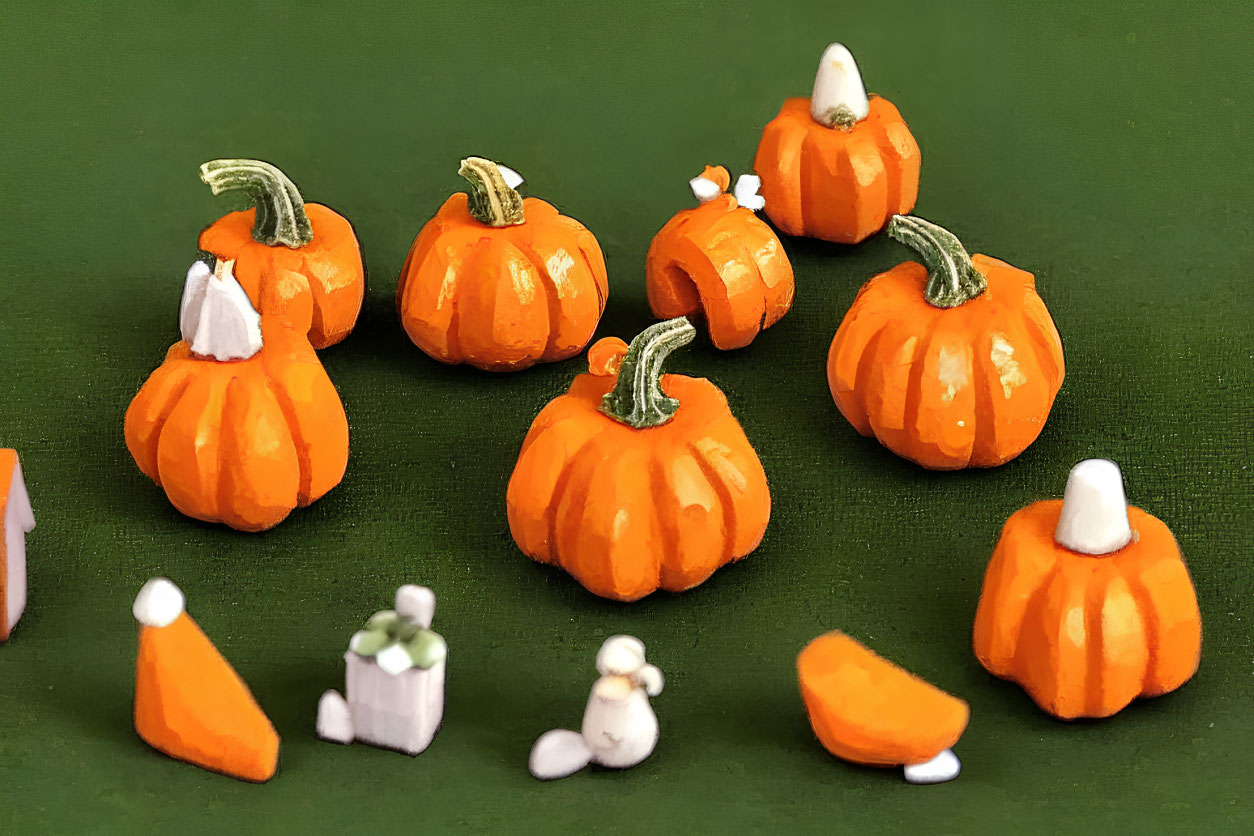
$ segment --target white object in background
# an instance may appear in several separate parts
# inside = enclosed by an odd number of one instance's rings
[[[580,732],[558,729],[547,732],[535,742],[529,758],[529,771],[537,779],[548,780],[566,777],[592,763],[611,768],[628,768],[639,764],[653,752],[659,737],[659,725],[648,698],[659,695],[665,686],[661,670],[646,662],[644,645],[638,638],[620,635],[606,639],[597,655],[596,666],[601,676],[593,686],[585,711]]]
[[[15,450],[0,450],[0,463],[8,463],[8,468],[0,467],[0,484],[7,484],[7,492],[0,490],[0,580],[0,641],[7,640],[24,611],[27,600],[27,574],[25,536],[36,526],[18,455]]]
[[[910,784],[933,784],[946,782],[956,779],[961,771],[961,763],[951,749],[945,749],[932,759],[923,763],[904,766],[904,777]]]
[[[759,194],[761,186],[761,178],[755,175],[743,174],[738,177],[733,189],[733,193],[739,205],[754,212],[762,210],[765,206],[765,198]]]
[[[814,120],[829,127],[849,128],[869,115],[869,101],[857,64],[849,50],[840,43],[832,43],[826,49],[820,59],[811,97],[811,115]]]
[[[233,275],[234,260],[218,260],[212,272],[204,261],[196,261],[188,271],[180,308],[180,332],[193,354],[222,361],[246,359],[256,354],[262,347],[260,318],[246,293]]]
[[[359,741],[417,756],[430,745],[443,717],[447,647],[442,637],[430,630],[436,598],[430,589],[407,584],[396,591],[395,611],[379,611],[369,621],[365,629],[353,635],[346,658],[346,698],[333,690],[323,693],[318,705],[317,732],[321,738],[340,743]]]
[[[1127,503],[1121,471],[1115,462],[1105,459],[1091,459],[1082,461],[1073,467],[1067,480],[1062,507],[1054,538],[1058,544],[1082,554],[1097,555],[1107,554],[1121,549],[1131,541],[1133,534],[1130,526]]]

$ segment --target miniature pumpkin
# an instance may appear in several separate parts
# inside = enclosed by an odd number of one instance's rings
[[[127,446],[141,470],[163,488],[178,511],[200,520],[224,523],[239,530],[260,531],[278,524],[297,506],[306,506],[337,485],[346,470],[349,426],[339,397],[308,341],[280,318],[260,318],[231,274],[231,262],[218,262],[213,272],[201,261],[189,271],[180,321],[183,340],[171,346],[162,365],[149,377],[126,412],[125,429]]]
[[[314,348],[324,348],[342,341],[354,328],[365,294],[365,273],[360,247],[350,222],[326,206],[304,202],[295,184],[275,166],[258,160],[218,159],[201,165],[200,176],[216,195],[233,189],[248,192],[256,208],[229,213],[202,231],[198,247],[219,260],[235,260],[235,276],[260,314],[283,316],[299,333],[306,334]]]
[[[700,206],[679,211],[654,238],[647,255],[646,274],[648,297],[654,315],[664,319],[703,316],[715,347],[726,350],[747,346],[760,331],[776,323],[791,308],[794,292],[793,270],[780,242],[769,226],[758,219],[754,210],[761,207],[761,198],[757,195],[758,177],[741,176],[735,195],[725,193],[731,180],[725,167],[707,167],[701,176],[690,181]]]
[[[17,450],[0,448],[0,642],[6,641],[22,615],[27,601],[27,587],[26,536],[36,525]]]
[[[765,127],[753,165],[761,180],[766,213],[777,227],[791,235],[802,235],[847,244],[858,243],[882,229],[891,216],[910,212],[917,199],[921,161],[919,147],[894,104],[879,96],[867,97],[856,62],[844,45],[831,44],[821,58],[811,98],[788,98],[777,116]]]
[[[1137,698],[1162,695],[1179,687],[1195,674],[1200,660],[1201,622],[1194,587],[1176,541],[1165,524],[1141,509],[1127,506],[1119,467],[1108,460],[1087,460],[1072,468],[1063,500],[1037,501],[1008,518],[986,572],[974,625],[973,643],[976,656],[991,674],[1019,683],[1043,710],[1062,719],[1107,717],[1117,712]]]
[[[583,225],[536,197],[521,198],[495,162],[473,157],[463,160],[459,172],[471,185],[470,193],[453,194],[419,233],[410,249],[397,287],[397,305],[402,325],[412,341],[431,357],[449,364],[466,363],[488,371],[518,371],[539,362],[561,361],[579,353],[591,338],[605,306],[608,289],[605,261],[596,239]],[[506,168],[516,185],[522,180]]]
[[[770,495],[761,463],[719,389],[708,380],[661,372],[667,354],[692,340],[696,330],[684,317],[652,325],[628,345],[616,338],[602,339],[589,350],[589,373],[576,376],[568,392],[551,401],[537,416],[524,442],[507,490],[507,512],[512,535],[522,551],[535,560],[561,566],[592,593],[608,598],[632,602],[661,588],[675,593],[698,585],[721,566],[753,552],[762,539],[770,514]]]
[[[970,712],[966,702],[945,692],[878,655],[841,631],[833,631],[811,641],[796,659],[801,694],[815,734],[828,752],[845,760],[871,766],[907,766],[907,779],[917,783],[934,781],[913,781],[911,767],[936,760],[959,740],[967,725]],[[958,764],[951,754],[943,760]],[[956,777],[956,772],[941,779]]]
[[[888,234],[916,250],[926,265],[909,261],[873,278],[861,289],[833,339],[827,361],[828,384],[838,409],[862,435],[872,435],[895,453],[933,470],[997,466],[1014,458],[1038,438],[1065,375],[1061,340],[1048,311],[1036,292],[1033,274],[984,255],[969,256],[956,236],[918,217],[896,216],[888,227]]]

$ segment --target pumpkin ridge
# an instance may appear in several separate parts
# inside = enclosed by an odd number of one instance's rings
[[[541,257],[533,243],[521,239],[510,242],[514,247],[521,252],[532,265],[538,276],[537,289],[544,293],[548,315],[548,332],[544,347],[538,360],[542,362],[563,359],[560,355],[550,357],[550,352],[554,350],[561,323],[566,318],[563,314],[560,293],[549,271],[547,260]]]
[[[840,155],[835,159],[838,178],[854,186],[848,205],[850,216],[840,221],[840,226],[853,230],[853,236],[847,243],[864,240],[884,225],[890,215],[887,200],[881,205],[872,205],[871,198],[877,197],[873,192],[877,183],[882,184],[886,177],[886,169],[881,152],[873,136],[868,136],[865,129],[859,130],[860,125],[850,130],[845,136]],[[858,173],[868,167],[868,162],[878,165],[879,175],[864,184]],[[867,155],[867,145],[875,153]]]
[[[923,379],[926,369],[926,359],[940,322],[939,316],[932,316],[916,342],[909,375],[903,412],[903,424],[901,432],[907,447],[915,440],[915,429],[918,425],[923,395]],[[918,445],[926,449],[931,447],[939,455],[944,455],[938,444],[924,442],[919,438]],[[956,463],[946,456],[946,466]]]
[[[549,533],[549,551],[553,562],[579,580],[581,576],[575,573],[578,561],[568,562],[569,555],[564,554],[561,513],[564,504],[569,507],[569,516],[576,517],[569,524],[576,528],[581,527],[591,483],[598,471],[598,464],[603,465],[616,458],[622,447],[616,445],[604,459],[586,468],[586,473],[579,473],[577,469],[583,457],[579,455],[568,456],[554,487],[552,500],[548,506]],[[593,436],[580,447],[580,453],[587,451],[598,442],[599,436]]]
[[[684,443],[694,457],[702,472],[709,481],[723,508],[724,526],[724,544],[720,566],[739,559],[745,555],[734,555],[734,545],[737,539],[738,514],[732,493],[716,469],[708,460],[704,452],[699,449],[693,441],[689,440]]]
[[[1142,621],[1148,647],[1150,651],[1138,692],[1138,697],[1153,696],[1151,683],[1156,681],[1162,655],[1159,651],[1159,619],[1155,615],[1152,599],[1140,576],[1141,572],[1126,572],[1123,577],[1128,585],[1130,593],[1137,605],[1138,610],[1142,613]]]
[[[146,442],[146,460],[151,464],[152,473],[142,466],[140,471],[151,478],[158,487],[162,487],[158,464],[158,448],[161,435],[170,416],[191,384],[193,379],[189,369],[182,365],[176,368],[182,377],[167,395],[158,412],[158,416],[149,423],[148,436],[150,440]]]
[[[907,210],[903,209],[903,171],[898,151],[889,134],[889,126],[883,115],[879,112],[882,108],[883,98],[871,98],[871,111],[866,120],[869,124],[871,138],[879,154],[886,177],[885,187],[887,215]]]
[[[1052,587],[1061,574],[1061,566],[1056,562],[1033,591],[1020,616],[1015,648],[1010,658],[1007,675],[997,674],[1020,684],[1027,690],[1027,677],[1024,672],[1027,668],[1024,658],[1024,643],[1030,632],[1025,627],[1033,617],[1041,618],[1046,600]],[[1029,695],[1035,699],[1035,695],[1029,689]]]
[[[845,399],[854,398],[859,412],[859,421],[852,422],[862,435],[873,435],[866,403],[865,393],[872,370],[876,364],[880,349],[880,343],[885,333],[893,323],[890,319],[877,329],[864,345],[856,370],[852,388],[842,394]]]
[[[1085,658],[1084,711],[1086,716],[1106,716],[1103,706],[1107,685],[1104,675],[1105,638],[1102,621],[1107,592],[1112,580],[1108,561],[1098,566],[1089,574],[1084,598]]]
[[[987,332],[981,332],[977,340],[972,341],[972,369],[974,404],[974,438],[970,460],[981,466],[992,466],[998,463],[996,431],[997,427],[996,410],[988,382],[990,371],[987,365],[992,362],[989,353],[991,341]]]
[[[238,455],[236,442],[231,432],[223,432],[220,426],[217,450],[217,490],[214,496],[216,511],[214,522],[224,522],[227,517],[227,509],[235,516],[230,500],[234,487],[234,478],[227,461],[229,453]],[[220,415],[226,415],[231,403],[238,390],[239,375],[232,374],[226,384],[222,399]]]
[[[672,493],[669,489],[662,459],[655,448],[649,455],[649,483],[654,502],[650,502],[655,529],[661,536],[661,554],[654,560],[655,576],[653,583],[655,588],[664,588],[671,592],[683,590],[673,589],[663,582],[666,568],[676,563],[678,554],[679,526],[673,512],[675,505],[671,500]]]
[[[817,210],[816,201],[822,196],[814,194],[813,179],[809,174],[811,169],[822,164],[822,151],[815,147],[816,143],[809,132],[804,132],[801,137],[798,150],[798,189],[801,219],[802,220],[800,233],[806,236],[818,237],[816,216]],[[817,156],[819,161],[813,160]]]
[[[1030,301],[1031,310],[1026,305],[1019,315],[1023,331],[1036,350],[1034,354],[1049,380],[1049,388],[1056,394],[1061,385],[1065,372],[1060,366],[1061,353],[1057,348],[1061,341],[1051,317],[1039,297]],[[1031,297],[1036,295],[1028,290],[1024,294]],[[1046,329],[1047,324],[1053,331],[1052,336]],[[1034,310],[1039,304],[1039,310]],[[1039,314],[1044,314],[1043,320]]]
[[[269,374],[261,375],[265,389],[274,400],[285,420],[286,427],[292,438],[297,458],[299,478],[297,492],[298,507],[304,507],[312,503],[312,466],[310,458],[310,447],[304,438],[300,423],[289,393],[283,385],[271,378]]]
[[[219,398],[218,389],[226,389],[221,379],[224,375],[217,374],[217,369],[211,366],[201,374],[189,376],[189,384],[171,412],[170,421],[182,420],[182,416],[175,418],[175,413],[182,409],[193,414],[188,419],[194,429],[198,429],[202,415],[209,411],[220,411],[225,401],[225,390]],[[206,512],[205,516],[190,513],[174,499],[170,492],[169,480],[163,478],[159,484],[166,492],[171,501],[180,512],[198,519],[211,518],[204,521],[215,522],[220,521],[217,516]],[[162,463],[162,448],[166,447],[166,460],[175,454],[170,445],[177,443],[176,435],[163,432],[158,442],[158,468]],[[222,442],[221,421],[209,423],[208,431],[210,436],[205,446],[218,445],[219,451]],[[190,464],[195,471],[198,489],[206,481],[200,466],[201,461],[193,457]],[[194,403],[185,407],[190,397],[197,394],[199,386],[204,386],[204,406],[198,409]],[[186,472],[190,463],[180,460],[175,469]],[[182,497],[194,501],[207,493],[197,489],[192,497]],[[215,479],[220,475],[216,471],[210,475]],[[234,369],[228,372],[233,379]]]

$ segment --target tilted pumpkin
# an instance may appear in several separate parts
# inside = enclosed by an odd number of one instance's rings
[[[904,766],[906,779],[912,783],[935,783],[956,778],[961,765],[950,750],[968,726],[969,710],[966,702],[945,692],[878,655],[844,633],[835,630],[811,641],[796,659],[800,689],[813,730],[824,748],[837,757],[858,764],[883,767]]]
[[[560,214],[553,206],[535,197],[522,198],[515,188],[522,180],[515,173],[481,157],[463,159],[458,173],[470,182],[470,192],[453,194],[416,236],[401,272],[397,290],[397,307],[403,327],[413,343],[436,360],[451,364],[466,363],[488,371],[512,371],[576,356],[592,337],[605,306],[609,288],[603,254],[594,236],[578,221]]]
[[[656,235],[647,254],[646,275],[648,297],[653,313],[664,320],[681,316],[704,318],[713,345],[724,350],[747,346],[760,331],[776,323],[791,307],[794,293],[793,270],[780,242],[769,226],[757,218],[755,211],[763,205],[757,190],[761,182],[756,177],[743,176],[738,180],[735,195],[725,193],[731,181],[726,168],[707,166],[702,175],[689,182],[700,206],[679,211]]]
[[[673,350],[691,341],[696,329],[684,318],[651,325],[629,345],[616,338],[601,339],[588,351],[589,373],[577,376],[567,393],[554,399],[538,415],[524,441],[507,490],[507,512],[512,535],[522,551],[535,560],[561,566],[592,593],[608,598],[632,602],[661,588],[675,593],[698,585],[721,566],[749,554],[761,542],[770,514],[770,493],[762,466],[721,391],[708,380],[661,372],[663,361]]]
[[[1120,469],[1109,460],[1086,460],[1071,469],[1063,500],[1038,501],[1016,512],[1007,521],[987,569],[974,624],[973,643],[976,656],[989,672],[1019,684],[1045,712],[1064,719],[1106,717],[1118,712],[1136,698],[1160,696],[1181,686],[1196,672],[1200,660],[1201,622],[1195,591],[1177,543],[1165,524],[1141,509],[1127,506]]]
[[[847,48],[831,43],[821,58],[811,98],[788,98],[777,116],[765,127],[753,165],[761,180],[766,212],[775,225],[790,235],[801,235],[847,244],[857,243],[880,231],[893,214],[909,213],[917,199],[921,159],[918,146],[896,107],[884,97],[867,96],[857,65]]]
[[[887,234],[916,250],[926,265],[908,261],[871,279],[861,289],[833,339],[826,364],[829,387],[838,409],[862,435],[873,435],[894,453],[931,469],[998,466],[1016,457],[1038,437],[1065,375],[1061,340],[1048,311],[1036,291],[1032,274],[985,255],[969,256],[957,238],[942,228],[916,217],[896,216]]]
[[[219,159],[202,164],[199,174],[215,195],[236,190],[247,192],[256,207],[229,213],[205,229],[200,235],[199,248],[219,260],[235,260],[235,276],[260,314],[282,316],[319,350],[342,341],[354,328],[365,294],[365,272],[359,244],[349,221],[326,206],[304,202],[295,184],[275,166],[259,160]]]
[[[171,346],[162,365],[149,377],[125,414],[125,443],[141,470],[163,488],[174,507],[188,516],[246,531],[260,531],[277,525],[297,506],[306,506],[338,484],[345,471],[348,453],[348,424],[340,398],[307,340],[280,318],[260,318],[231,272],[231,262],[217,262],[212,273],[204,262],[196,262],[188,273],[179,321],[183,340]]]

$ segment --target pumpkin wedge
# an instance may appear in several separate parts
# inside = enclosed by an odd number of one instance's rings
[[[845,760],[871,766],[918,766],[941,758],[963,734],[969,718],[968,704],[879,656],[843,632],[834,631],[814,639],[798,656],[797,665],[800,689],[815,735],[830,753]]]
[[[246,781],[265,782],[275,775],[280,741],[278,735],[240,677],[185,611],[185,599],[181,590],[166,578],[154,578],[144,585],[134,602],[133,613],[140,626],[134,709],[135,728],[140,737],[152,747],[176,759]]]

